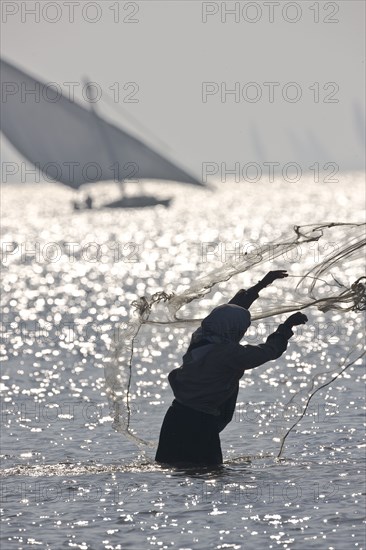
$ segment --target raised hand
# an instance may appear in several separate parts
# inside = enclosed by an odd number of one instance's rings
[[[284,278],[288,277],[288,274],[286,270],[276,270],[274,271],[270,271],[260,282],[261,286],[265,287],[273,283],[275,280]]]
[[[284,325],[285,325],[291,328],[298,325],[305,324],[308,320],[307,316],[301,312],[297,312],[293,314],[285,321]]]

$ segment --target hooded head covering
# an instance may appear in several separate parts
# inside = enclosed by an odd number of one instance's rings
[[[201,339],[213,344],[224,344],[234,342],[239,343],[251,323],[251,317],[249,311],[239,306],[232,304],[224,304],[213,309],[211,313],[202,321],[201,326],[193,333],[191,343],[197,345]]]
[[[183,362],[185,363],[197,360],[201,360],[211,350],[215,344],[239,343],[251,323],[251,316],[249,311],[239,306],[232,304],[224,304],[213,309],[211,313],[203,320],[200,327],[192,334],[190,346],[194,349],[189,349],[183,357]]]

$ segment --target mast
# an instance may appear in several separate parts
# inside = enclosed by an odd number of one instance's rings
[[[94,103],[90,101],[89,106],[89,110],[93,115],[96,122],[97,131],[101,134],[102,140],[105,145],[108,154],[111,161],[112,166],[115,165],[117,166],[117,183],[119,187],[122,198],[125,190],[125,180],[120,177],[120,168],[118,160],[117,161],[113,145],[110,140],[107,134],[100,123],[100,118]],[[90,84],[90,79],[84,76],[83,81],[85,87],[86,85],[86,92],[88,97],[90,97],[88,92],[91,89]]]

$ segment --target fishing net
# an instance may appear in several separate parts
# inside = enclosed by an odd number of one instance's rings
[[[115,333],[111,343],[109,356],[105,359],[105,377],[107,394],[113,419],[113,427],[141,447],[154,446],[153,442],[142,439],[131,427],[132,412],[131,403],[131,383],[136,374],[134,367],[136,356],[135,344],[140,333],[148,326],[163,330],[182,326],[189,336],[210,310],[205,311],[214,287],[244,272],[264,274],[276,264],[283,269],[283,260],[291,261],[291,275],[280,284],[287,285],[279,300],[278,291],[274,290],[266,299],[257,300],[251,308],[252,324],[266,323],[265,327],[274,329],[282,319],[271,320],[273,317],[308,308],[323,314],[330,312],[337,313],[338,325],[344,328],[339,334],[329,333],[331,324],[326,326],[327,347],[332,346],[332,339],[341,346],[342,352],[335,364],[320,346],[310,349],[309,338],[298,342],[301,354],[309,360],[309,355],[314,358],[315,368],[307,369],[307,364],[296,361],[297,366],[302,366],[306,376],[293,377],[291,395],[282,395],[282,406],[289,412],[288,421],[277,438],[278,448],[274,453],[279,457],[283,454],[286,440],[306,413],[313,396],[322,389],[329,386],[351,366],[359,364],[363,356],[363,334],[349,328],[360,322],[360,313],[366,309],[366,277],[362,274],[365,239],[365,224],[339,223],[325,223],[327,224],[295,226],[291,232],[275,242],[259,243],[223,263],[218,267],[198,277],[183,289],[176,292],[159,291],[150,296],[140,297],[132,302],[129,321]],[[278,410],[278,402],[272,411],[272,421],[277,420],[274,410]],[[305,249],[312,253],[305,258],[303,253]],[[296,401],[297,406],[292,410],[290,405]]]

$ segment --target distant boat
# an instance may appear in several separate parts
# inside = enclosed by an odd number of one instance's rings
[[[51,85],[42,83],[4,60],[0,60],[2,92],[1,109],[1,131],[20,154],[50,179],[76,189],[86,183],[115,180],[124,191],[124,182],[145,179],[166,180],[199,186],[204,186],[202,182],[126,131],[104,120],[93,107],[86,108],[53,89]],[[163,201],[149,195],[126,196],[106,206],[115,207],[140,207],[161,204],[168,206],[170,199]],[[34,94],[29,92],[35,90]]]

